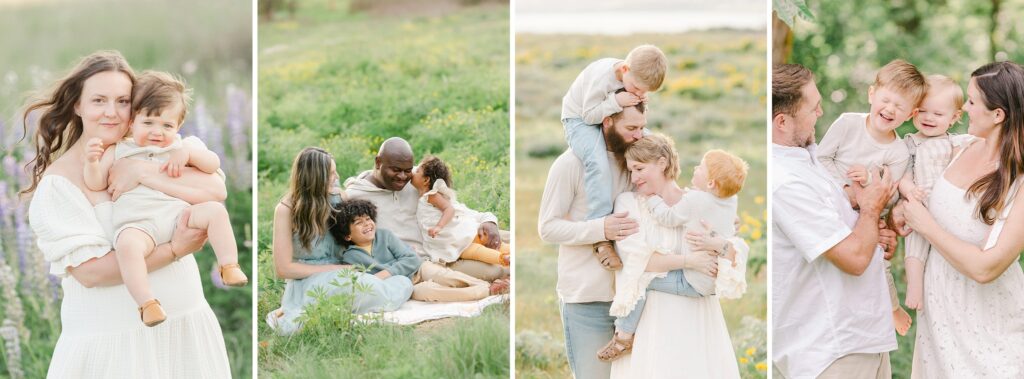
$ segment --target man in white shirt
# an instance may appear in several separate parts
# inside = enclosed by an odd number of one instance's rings
[[[872,170],[870,185],[866,187],[853,186],[852,198],[846,195],[841,184],[835,182],[815,156],[815,123],[821,115],[821,96],[814,83],[812,73],[802,65],[786,64],[773,67],[772,162],[773,166],[772,195],[773,234],[771,259],[772,281],[772,355],[775,375],[788,378],[892,378],[888,352],[897,348],[883,263],[887,251],[896,248],[895,234],[878,223],[879,215],[895,188],[886,175]]]
[[[346,180],[344,186],[346,194],[353,199],[362,199],[372,202],[378,209],[377,225],[392,232],[421,256],[425,257],[422,247],[422,236],[416,217],[416,212],[420,194],[411,184],[414,161],[412,148],[407,141],[399,137],[392,137],[383,142],[375,159],[375,166],[373,170],[368,170]],[[449,264],[449,268],[489,282],[508,276],[508,271],[501,266],[470,260],[460,259]],[[487,212],[474,212],[481,224],[478,233],[483,236],[485,245],[493,248],[502,244],[496,216]]]

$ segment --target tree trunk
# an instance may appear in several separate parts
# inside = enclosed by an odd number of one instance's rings
[[[773,30],[772,53],[772,65],[787,63],[792,53],[793,45],[793,35],[790,27],[778,17],[777,13],[773,10],[773,22],[772,26]]]

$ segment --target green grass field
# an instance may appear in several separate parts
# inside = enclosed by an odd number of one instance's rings
[[[285,17],[259,25],[259,231],[260,270],[258,312],[260,318],[279,305],[285,282],[275,277],[271,257],[272,211],[286,189],[291,163],[297,153],[306,146],[320,146],[333,153],[342,179],[372,168],[373,155],[386,137],[401,136],[412,143],[417,160],[426,154],[437,154],[452,168],[458,197],[471,208],[497,214],[501,229],[508,229],[509,215],[509,7],[490,5],[453,9],[450,13],[426,15],[413,13],[381,16],[329,10],[324,4],[302,4],[293,19]],[[429,323],[414,327],[350,323],[338,313],[337,308],[317,307],[308,311],[315,317],[340,320],[333,328],[311,327],[291,337],[277,337],[263,322],[259,322],[259,375],[269,377],[380,377],[384,378],[501,377],[509,376],[509,308],[492,306],[480,317]]]
[[[214,2],[188,0],[171,3],[152,1],[100,0],[91,2],[48,1],[0,6],[0,69],[0,157],[4,161],[0,173],[0,313],[1,328],[8,327],[19,332],[17,341],[1,330],[6,343],[0,345],[0,377],[18,377],[17,370],[27,378],[44,378],[60,331],[60,283],[48,274],[48,267],[35,243],[35,237],[27,223],[27,204],[17,201],[14,193],[27,185],[26,176],[18,172],[27,162],[31,139],[22,141],[21,112],[30,94],[42,91],[64,75],[84,56],[100,49],[119,49],[137,73],[150,68],[179,74],[194,91],[194,102],[181,134],[198,136],[219,155],[227,178],[228,197],[226,205],[232,220],[242,269],[252,277],[252,166],[250,141],[252,120],[252,4],[248,2]],[[221,324],[233,377],[252,377],[252,286],[228,290],[219,288],[211,282],[215,257],[210,247],[197,254],[205,295]]]
[[[762,270],[766,257],[765,227],[766,160],[765,93],[765,43],[764,32],[715,31],[670,35],[640,35],[623,37],[526,35],[516,35],[516,297],[516,373],[523,378],[562,378],[570,375],[564,354],[564,344],[555,288],[557,248],[538,239],[536,222],[541,195],[552,160],[566,148],[560,121],[561,98],[577,74],[590,62],[600,57],[624,57],[632,47],[645,43],[655,44],[664,50],[670,61],[670,68],[662,90],[649,96],[648,126],[654,131],[667,134],[675,140],[682,167],[681,183],[688,184],[692,170],[707,149],[721,148],[737,154],[749,163],[750,169],[744,189],[740,192],[741,234],[752,246],[747,293],[742,300],[722,301],[726,319],[744,378],[766,377],[766,271]]]

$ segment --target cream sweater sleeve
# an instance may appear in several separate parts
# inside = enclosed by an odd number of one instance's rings
[[[579,161],[570,151],[562,154],[551,166],[541,201],[538,224],[539,234],[542,240],[549,243],[564,245],[583,245],[592,244],[605,240],[603,218],[591,220],[573,220],[569,217],[575,198],[585,196],[582,191],[577,192],[576,183],[582,181],[582,165]]]
[[[43,176],[33,196],[29,209],[29,222],[37,238],[38,247],[43,253],[45,258],[50,264],[50,273],[59,277],[67,277],[67,268],[77,266],[91,259],[104,256],[112,250],[112,246],[96,215],[94,208],[79,188],[65,178],[57,175]]]

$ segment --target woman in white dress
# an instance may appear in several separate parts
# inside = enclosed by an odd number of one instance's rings
[[[1024,69],[1012,62],[998,62],[983,66],[973,73],[968,86],[968,101],[963,108],[969,116],[969,133],[984,140],[966,145],[955,157],[933,188],[927,208],[921,202],[909,201],[905,208],[906,225],[926,238],[933,246],[926,263],[923,308],[918,312],[919,318],[911,377],[920,378],[1024,378],[1024,274],[1018,260],[1024,245],[1024,191],[1018,191],[1024,171]]]
[[[717,296],[691,297],[647,290],[647,299],[632,344],[632,352],[612,362],[611,378],[739,378],[738,366],[720,304]],[[717,257],[699,259],[699,251],[685,255],[679,255],[689,242],[682,227],[666,227],[657,223],[646,204],[646,196],[658,195],[670,206],[678,202],[684,192],[674,179],[678,172],[678,158],[672,147],[665,149],[665,156],[654,158],[650,162],[626,161],[636,192],[623,193],[615,201],[615,213],[626,212],[637,219],[640,231],[616,243],[621,255],[637,255],[636,249],[654,249],[646,268],[647,272],[665,272],[687,266],[685,260],[700,260],[703,266],[691,268],[713,276],[717,273]],[[747,247],[742,244],[735,248],[745,255]]]
[[[28,106],[25,116],[27,131],[30,112],[38,112],[38,127],[33,138],[36,143],[36,157],[29,163],[33,183],[23,193],[31,194],[29,217],[41,250],[50,264],[51,273],[62,278],[61,332],[49,366],[48,378],[95,378],[118,377],[157,378],[227,378],[231,376],[223,337],[217,320],[204,296],[196,262],[191,253],[201,249],[206,237],[201,231],[187,228],[188,214],[182,214],[171,242],[158,246],[146,260],[153,290],[171,316],[160,326],[149,328],[140,323],[134,302],[122,282],[112,248],[111,199],[141,183],[187,201],[222,201],[227,193],[221,177],[189,169],[179,178],[172,179],[161,173],[155,163],[132,160],[112,171],[110,193],[89,191],[84,183],[85,143],[94,136],[109,145],[123,138],[128,126],[134,73],[119,52],[102,51],[87,56],[64,78],[57,82],[53,92]]]

